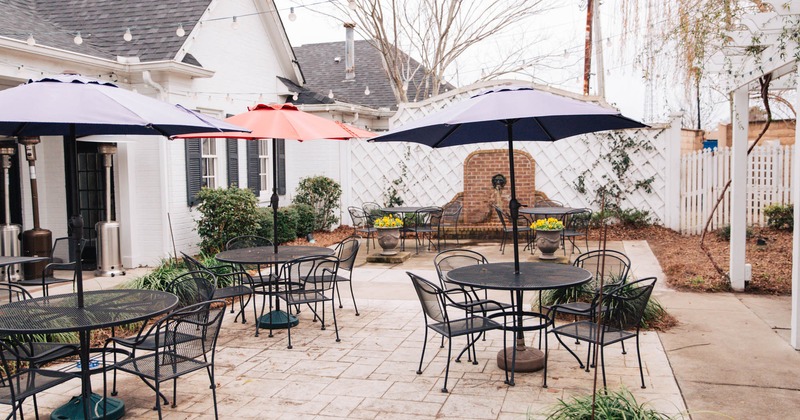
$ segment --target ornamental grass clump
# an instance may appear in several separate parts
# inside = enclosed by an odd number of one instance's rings
[[[568,400],[560,400],[547,416],[547,420],[584,420],[599,419],[654,420],[670,419],[671,417],[647,407],[645,403],[639,404],[629,390],[623,388],[615,391],[604,392],[598,391],[596,395],[594,411],[592,407],[592,395],[574,396]]]
[[[403,220],[391,214],[378,218],[376,218],[374,222],[374,228],[399,228],[403,226]]]
[[[532,223],[530,227],[536,230],[553,231],[564,230],[564,225],[562,221],[552,217],[550,217],[546,219],[540,219],[536,220]]]

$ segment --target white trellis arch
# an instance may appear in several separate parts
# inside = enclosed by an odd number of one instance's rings
[[[739,30],[729,31],[730,43],[712,58],[715,71],[726,77],[728,83],[727,90],[733,94],[733,117],[731,196],[730,279],[733,290],[743,290],[745,278],[745,257],[746,235],[745,200],[747,180],[748,115],[749,105],[748,89],[764,76],[771,75],[773,80],[793,74],[800,80],[797,63],[800,53],[794,33],[800,21],[800,0],[764,3],[770,3],[771,11],[743,16]],[[796,349],[800,349],[800,254],[800,223],[795,223],[793,234],[791,345]],[[800,197],[800,154],[796,154],[793,168],[792,197]],[[800,220],[800,205],[794,205],[794,221]],[[796,91],[795,109],[800,109],[800,96]],[[800,144],[800,130],[795,131],[795,144]]]

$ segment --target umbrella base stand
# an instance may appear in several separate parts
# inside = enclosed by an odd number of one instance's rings
[[[257,322],[259,323],[259,328],[274,329],[279,329],[297,326],[299,321],[296,317],[280,310],[274,310],[260,317]]]
[[[544,365],[544,353],[540,350],[522,345],[517,347],[515,365],[513,370],[516,372],[533,372],[543,369]],[[500,369],[507,370],[511,370],[511,366],[506,366],[505,359],[507,355],[508,364],[511,365],[513,354],[513,347],[508,347],[497,352],[497,364]]]
[[[108,412],[106,416],[102,415],[104,404],[102,395],[92,393],[90,400],[91,419],[106,419],[115,420],[123,417],[125,413],[125,409],[123,401],[119,399],[109,397],[107,403]],[[50,420],[79,419],[84,419],[84,407],[81,396],[76,396],[64,405],[53,410],[50,416]]]

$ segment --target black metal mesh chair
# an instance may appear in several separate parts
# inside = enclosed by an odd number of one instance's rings
[[[190,271],[207,271],[214,274],[213,279],[215,289],[213,299],[232,299],[239,298],[240,309],[234,320],[235,323],[241,314],[243,324],[246,323],[245,308],[253,297],[253,289],[254,281],[250,274],[238,268],[231,264],[225,264],[214,266],[205,266],[197,260],[181,251],[185,264]],[[225,286],[220,286],[219,282],[221,278],[224,282]],[[234,312],[233,305],[231,305],[231,313]]]
[[[458,224],[463,207],[461,201],[454,201],[443,206],[441,224],[443,232],[448,228],[452,228],[453,230],[457,245],[459,245],[459,239]],[[443,233],[443,236],[445,247],[447,246],[447,235]]]
[[[19,337],[4,337],[0,342],[0,404],[11,405],[12,411],[7,418],[17,418],[17,411],[24,418],[22,403],[29,397],[33,397],[35,419],[39,419],[38,406],[36,399],[36,394],[78,377],[73,373],[39,368],[37,364],[30,362],[36,359],[35,353],[31,352],[29,337],[19,341]]]
[[[141,333],[130,347],[130,357],[115,364],[113,368],[139,376],[156,394],[156,406],[161,420],[162,416],[161,401],[163,395],[160,390],[161,381],[173,380],[173,400],[172,407],[176,407],[177,387],[177,377],[206,368],[211,385],[215,418],[218,418],[216,395],[216,384],[214,380],[214,357],[217,340],[224,314],[226,305],[224,300],[212,300],[188,306],[173,312],[160,320],[149,329]],[[113,337],[107,340],[103,357],[104,365],[109,345],[129,345]],[[107,393],[106,374],[104,369],[104,405]],[[145,345],[151,337],[156,337],[153,346]]]
[[[441,227],[441,222],[443,211],[442,207],[422,207],[415,211],[411,220],[412,222],[409,226],[405,226],[404,231],[415,235],[415,251],[418,255],[420,245],[425,243],[426,237],[428,241],[427,248],[429,252],[431,247],[433,236],[436,235],[437,241],[436,249],[440,249]]]
[[[352,236],[343,240],[336,246],[335,251],[339,262],[336,280],[336,286],[335,290],[339,300],[339,308],[343,308],[339,286],[340,283],[344,282],[348,283],[355,310],[355,315],[360,316],[357,306],[354,294],[352,282],[352,275],[359,248],[359,237]],[[341,270],[347,271],[347,276],[341,275]]]
[[[255,235],[243,235],[231,239],[226,243],[225,248],[227,250],[242,249],[258,247],[274,247],[273,242],[267,238]],[[252,279],[255,284],[263,283],[265,284],[275,280],[272,270],[272,265],[268,264],[263,266],[259,264],[255,265],[251,265],[239,264],[239,271],[246,271],[255,270],[259,277],[252,276]]]
[[[18,281],[16,284],[24,286],[42,286],[43,296],[49,296],[49,285],[64,283],[73,282],[73,289],[76,281],[76,268],[74,256],[74,241],[69,237],[62,237],[56,239],[53,244],[49,257],[48,264],[43,268],[41,279],[29,279]],[[55,276],[56,270],[63,271],[68,271],[72,273],[71,277]],[[86,239],[81,239],[80,246],[80,253],[82,253],[86,244]]]
[[[339,261],[338,257],[326,256],[310,256],[295,259],[283,264],[279,274],[282,289],[277,293],[278,297],[286,302],[287,307],[305,304],[309,307],[314,315],[314,320],[321,320],[321,330],[326,330],[325,317],[325,303],[330,302],[331,309],[335,331],[336,341],[340,342],[335,310],[334,297]],[[291,336],[291,325],[287,322],[288,348],[292,349]],[[321,304],[321,310],[317,309],[317,304]]]
[[[631,338],[636,338],[636,347],[642,388],[646,388],[644,381],[639,342],[639,330],[645,310],[656,281],[655,276],[628,283],[609,287],[608,292],[595,299],[589,309],[583,314],[590,319],[555,327],[550,330],[562,345],[567,349],[584,369],[584,365],[579,356],[562,341],[562,336],[590,343],[590,348],[598,346],[604,387],[606,387],[606,378],[604,362],[604,347],[611,344],[620,343]],[[585,366],[588,372],[591,351]],[[558,311],[558,305],[552,307],[550,312]]]
[[[563,222],[564,222],[565,227],[562,233],[562,248],[564,249],[564,253],[566,256],[566,249],[565,245],[567,241],[571,243],[572,247],[572,252],[573,254],[576,248],[581,252],[581,248],[576,245],[576,240],[579,240],[580,236],[584,238],[585,249],[588,250],[588,231],[592,215],[592,211],[589,209],[578,209],[565,215]]]
[[[504,252],[507,235],[513,234],[513,227],[511,224],[511,216],[494,204],[493,207],[501,224],[502,233],[503,233],[500,250],[502,255]],[[527,234],[526,248],[531,246],[531,241],[532,239],[531,234],[532,230],[528,224],[523,225],[519,225],[519,221],[527,219],[521,218],[516,222],[518,235],[523,234]]]
[[[452,337],[469,336],[470,340],[467,346],[472,348],[474,358],[476,358],[476,351],[474,345],[480,335],[490,330],[503,329],[503,325],[485,316],[470,314],[463,318],[451,319],[446,309],[452,305],[457,305],[442,288],[410,272],[407,272],[413,284],[421,305],[425,322],[425,333],[419,367],[416,373],[422,375],[422,368],[429,329],[448,339],[448,351],[445,376],[442,392],[448,392],[447,385],[452,348]],[[508,374],[506,370],[506,383],[509,383]],[[504,348],[506,343],[505,333],[504,338]],[[502,305],[494,301],[497,306]]]
[[[0,335],[0,340],[5,340],[12,339],[25,347],[22,355],[26,357],[23,361],[31,363],[34,367],[43,365],[59,359],[77,354],[78,350],[78,344],[41,341],[41,338],[28,335],[20,335],[12,337],[4,335]],[[0,303],[8,303],[28,300],[32,298],[31,294],[24,288],[15,284],[4,283],[0,283]],[[7,353],[6,357],[13,361],[13,355]]]
[[[382,210],[382,206],[377,203],[373,202],[365,202],[361,205],[365,215],[368,219],[370,227],[375,220],[376,219],[382,217],[384,214]]]
[[[372,239],[373,247],[375,246],[375,238],[377,230],[373,225],[373,219],[367,215],[366,211],[360,207],[350,206],[348,209],[354,229],[353,235],[361,236],[365,238],[367,247],[367,252],[369,255],[370,239]]]

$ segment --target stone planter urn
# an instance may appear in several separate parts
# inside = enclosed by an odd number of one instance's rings
[[[540,260],[552,260],[557,258],[554,254],[560,247],[562,230],[542,230],[536,229],[536,245],[541,253],[539,257]]]
[[[381,255],[385,255],[389,256],[398,254],[397,248],[400,242],[400,227],[395,227],[393,228],[377,228],[377,232],[378,242],[382,249]]]

